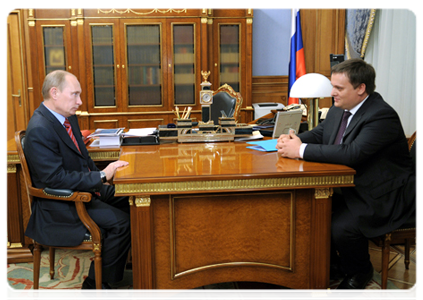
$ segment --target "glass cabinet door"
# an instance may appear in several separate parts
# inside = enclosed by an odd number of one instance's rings
[[[65,34],[64,32],[65,26],[54,26],[52,27],[42,27],[43,42],[44,48],[44,59],[45,75],[55,70],[66,70],[67,61],[66,63],[65,42],[64,38]]]
[[[236,92],[240,92],[240,24],[220,24],[219,29],[219,45],[220,77],[220,86],[226,83],[230,85]]]
[[[177,105],[195,105],[195,50],[194,43],[195,39],[194,32],[194,24],[172,24],[172,38],[174,65],[173,72],[174,84],[173,88],[174,104]]]
[[[115,66],[114,68],[115,55],[113,31],[113,25],[91,25],[92,53],[92,70],[94,94],[94,107],[105,107],[116,106],[116,101],[115,97],[116,93]]]
[[[161,24],[130,25],[126,24],[126,30],[127,80],[128,106],[162,106],[162,92],[161,48]]]

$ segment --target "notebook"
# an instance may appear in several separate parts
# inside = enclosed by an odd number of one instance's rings
[[[288,134],[290,129],[296,130],[295,131],[295,133],[298,133],[301,122],[302,113],[302,109],[296,109],[298,110],[293,110],[287,111],[277,112],[274,127],[272,138],[278,138],[282,134]]]

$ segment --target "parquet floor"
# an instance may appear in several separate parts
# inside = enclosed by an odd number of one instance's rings
[[[388,274],[388,280],[395,284],[399,288],[412,298],[415,300],[420,300],[420,237],[417,241],[417,245],[411,248],[410,259],[410,268],[406,271],[404,263],[404,254],[403,256],[404,247],[400,246],[392,246],[389,256],[390,264],[390,268]],[[369,249],[371,262],[376,271],[382,274],[382,254],[381,249],[371,242],[370,241]]]

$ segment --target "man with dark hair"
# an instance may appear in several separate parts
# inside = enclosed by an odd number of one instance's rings
[[[91,159],[82,140],[77,118],[75,114],[82,102],[80,97],[81,87],[76,77],[70,73],[58,70],[50,73],[46,76],[42,90],[44,100],[34,112],[26,130],[25,146],[24,150],[33,184],[38,188],[45,188],[68,189],[89,192],[93,192],[93,198],[86,206],[87,212],[102,231],[102,277],[103,283],[102,288],[111,288],[108,284],[122,280],[130,244],[129,202],[127,197],[114,197],[115,188],[107,183],[114,175],[117,168],[129,165],[124,161],[116,161],[109,164],[104,170],[99,170]],[[31,216],[24,234],[42,244],[56,246],[74,246],[81,243],[87,230],[77,215],[76,208],[74,202],[49,200],[34,197]],[[95,288],[94,263],[92,263],[87,277],[82,285],[83,289]]]
[[[356,170],[354,181],[355,187],[343,188],[339,191],[335,191],[333,198],[331,271],[331,278],[336,272],[344,278],[338,288],[343,289],[363,289],[372,278],[373,270],[368,249],[368,239],[385,234],[400,227],[415,213],[415,175],[404,132],[399,117],[393,108],[387,104],[375,90],[375,72],[373,67],[360,59],[351,59],[336,65],[332,69],[331,79],[334,104],[329,111],[325,120],[312,130],[296,136],[293,132],[279,137],[277,145],[278,152],[284,157],[299,158],[310,161],[348,165]]]

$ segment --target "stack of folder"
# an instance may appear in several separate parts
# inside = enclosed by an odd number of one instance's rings
[[[257,141],[247,142],[247,143],[252,145],[254,146],[248,146],[247,148],[260,151],[267,152],[272,152],[277,151],[276,147],[277,141],[279,139],[272,139],[270,140]]]

